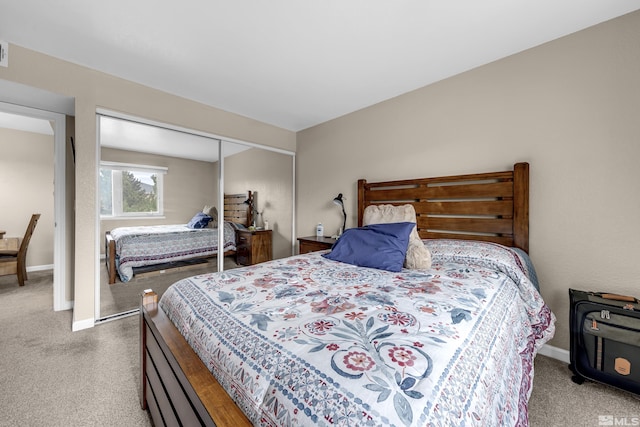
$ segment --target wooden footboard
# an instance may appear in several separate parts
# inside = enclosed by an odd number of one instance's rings
[[[116,280],[116,275],[117,275],[115,263],[116,253],[116,248],[115,241],[111,235],[108,230],[105,234],[105,257],[106,269],[108,277],[108,284],[114,284]]]
[[[140,324],[141,340],[140,355],[141,371],[140,400],[142,408],[149,410],[155,426],[251,426],[250,422],[216,380],[157,304],[157,295],[146,290],[142,297],[140,313]]]

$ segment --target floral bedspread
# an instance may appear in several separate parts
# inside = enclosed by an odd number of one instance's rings
[[[432,253],[433,265],[430,270],[406,270],[396,273],[354,266],[326,259],[316,252],[223,272],[191,277],[177,282],[163,295],[160,305],[210,370],[255,425],[331,425],[370,426],[528,425],[527,406],[533,379],[533,358],[540,347],[553,336],[555,318],[529,279],[530,268],[520,253],[495,244],[449,240],[425,240]]]
[[[145,266],[179,261],[197,257],[216,255],[218,251],[218,228],[191,229],[185,224],[171,225],[144,226],[132,227],[119,227],[110,232],[116,243],[116,268],[122,281],[127,283],[133,276],[133,268]],[[229,223],[225,222],[224,227],[224,251],[236,250],[235,239],[235,230]]]

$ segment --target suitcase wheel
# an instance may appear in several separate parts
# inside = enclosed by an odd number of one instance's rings
[[[571,378],[573,382],[579,385],[581,385],[584,383],[585,379],[582,377],[578,375],[573,375]]]
[[[579,385],[583,384],[585,380],[585,378],[578,374],[576,372],[573,366],[573,364],[569,364],[568,367],[574,374],[571,378],[573,382]]]

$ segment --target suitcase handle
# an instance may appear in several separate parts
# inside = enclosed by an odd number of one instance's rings
[[[635,297],[616,294],[607,293],[603,293],[599,295],[601,298],[627,302],[638,303],[638,301]]]

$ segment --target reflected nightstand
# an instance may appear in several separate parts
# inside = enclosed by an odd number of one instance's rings
[[[241,265],[246,266],[272,260],[272,230],[246,230],[236,230],[236,262]]]

